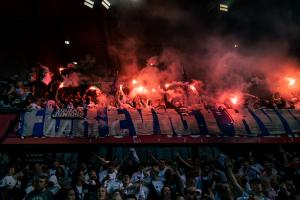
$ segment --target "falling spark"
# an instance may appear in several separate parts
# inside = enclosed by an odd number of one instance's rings
[[[287,77],[286,80],[288,81],[288,85],[291,86],[295,85],[296,81],[294,78]]]

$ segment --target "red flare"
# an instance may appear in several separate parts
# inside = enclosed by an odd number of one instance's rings
[[[134,85],[138,83],[136,80],[133,80],[132,83]]]
[[[287,76],[286,81],[288,81],[288,85],[291,86],[295,85],[296,81],[296,79],[289,77],[288,78]]]
[[[238,97],[234,96],[235,97],[231,97],[230,100],[235,106],[238,102]]]
[[[90,89],[88,90],[97,90],[98,88],[94,86],[92,86],[88,88]]]
[[[190,85],[190,89],[194,92],[198,92],[197,91],[194,85]]]

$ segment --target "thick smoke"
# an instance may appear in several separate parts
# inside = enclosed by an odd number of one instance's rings
[[[288,83],[286,77],[290,76],[295,78],[299,77],[299,65],[295,59],[289,56],[290,51],[289,40],[285,36],[296,37],[294,32],[296,31],[290,19],[286,24],[287,17],[278,16],[278,21],[274,20],[272,21],[268,18],[264,21],[263,16],[254,19],[263,21],[259,25],[267,25],[266,32],[258,30],[256,36],[249,37],[250,31],[249,27],[241,31],[241,35],[237,34],[237,30],[224,32],[226,28],[224,24],[220,27],[213,21],[211,23],[217,27],[208,27],[204,25],[203,19],[198,19],[193,14],[190,9],[183,9],[178,5],[168,2],[161,5],[152,4],[143,10],[144,12],[139,23],[133,19],[135,27],[128,24],[131,18],[130,14],[123,10],[126,15],[122,15],[126,20],[119,19],[120,27],[123,27],[121,31],[126,35],[125,39],[120,39],[119,43],[123,44],[117,48],[113,48],[121,63],[122,79],[127,80],[137,79],[141,84],[153,86],[158,84],[162,85],[172,81],[185,81],[186,76],[190,82],[192,79],[201,80],[203,83],[203,89],[207,93],[218,98],[229,93],[250,93],[262,97],[269,97],[275,92],[280,92],[283,96],[288,96],[291,91],[297,92],[297,87],[292,88],[288,88]],[[150,55],[151,49],[147,53],[147,46],[143,46],[144,42],[162,47],[154,54]],[[147,65],[147,59],[141,60],[147,56],[141,53],[149,54],[148,58],[154,55],[158,62],[153,65]],[[240,17],[236,23],[247,23],[246,16],[243,17],[241,13],[236,12],[230,17]],[[158,23],[153,28],[155,33],[144,32],[141,28],[148,25],[153,25],[153,21]],[[220,22],[220,18],[210,19]],[[278,33],[271,33],[272,31],[276,32],[278,28]],[[217,10],[213,11],[218,15]],[[283,26],[288,23],[288,27]],[[249,33],[244,33],[247,29]],[[126,25],[122,23],[126,21]],[[186,74],[184,78],[184,70]]]

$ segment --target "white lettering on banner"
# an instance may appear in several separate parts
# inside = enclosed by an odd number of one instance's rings
[[[127,109],[127,110],[129,113],[131,117],[133,124],[134,128],[136,131],[136,133],[143,134],[138,131],[141,130],[142,130],[143,124],[142,118],[138,110],[136,109]]]
[[[199,135],[200,133],[199,125],[198,124],[196,119],[194,115],[184,115],[183,117],[182,115],[182,120],[184,120],[187,124],[188,128],[187,131],[189,131],[189,134],[194,135]]]
[[[78,119],[73,119],[73,125],[72,130],[73,134],[71,135],[76,136],[83,137],[84,135],[84,120]]]
[[[56,131],[55,128],[56,130],[56,119],[51,118],[51,115],[47,115],[45,116],[44,127],[44,135],[48,137],[54,137],[59,136]]]
[[[168,114],[165,110],[161,109],[156,111],[157,115],[160,128],[161,134],[168,135],[173,135],[172,127],[171,124]]]
[[[293,115],[295,112],[292,111],[297,111],[296,110],[292,110],[282,109],[278,110],[280,109],[277,110],[287,122],[292,132],[297,133],[295,132],[299,132],[300,127],[300,123],[296,120],[297,118],[295,119],[296,116],[294,115],[293,117]],[[290,113],[292,112],[294,113],[292,114]]]
[[[232,118],[235,131],[235,134],[238,135],[247,135],[247,130],[246,132],[245,126],[243,122],[244,117],[240,113],[235,111],[236,110],[231,109],[228,109],[227,111],[231,118]]]
[[[52,137],[60,137],[65,135],[65,134],[69,135],[72,131],[72,119],[53,119],[51,116],[51,110],[46,110],[45,113],[45,118],[43,130],[45,136]],[[58,124],[57,125],[57,120],[59,120]]]
[[[43,121],[43,116],[36,116],[36,115],[38,111],[37,110],[33,110],[30,112],[25,112],[24,115],[24,122],[23,131],[22,135],[25,136],[32,136],[33,132],[34,126],[36,123],[42,123]]]
[[[82,118],[83,120],[84,116],[84,113],[82,109],[76,108],[60,108],[58,109],[52,113],[52,117],[55,118]]]
[[[109,108],[106,115],[105,110],[94,109],[88,110],[86,120],[88,127],[88,136],[95,136],[99,134],[99,128],[103,128],[100,133],[107,134],[106,124],[107,126],[106,118],[108,119],[108,125],[109,135],[113,136],[118,135],[128,135],[129,129],[136,132],[137,135],[152,135],[154,132],[166,135],[173,135],[173,130],[180,135],[201,134],[196,116],[190,115],[181,117],[175,110],[159,110],[155,111],[155,118],[153,118],[153,112],[149,109],[142,110],[141,115],[138,110],[132,109],[127,110],[133,123],[124,120],[124,124],[131,127],[121,127],[121,121],[126,119],[126,113],[118,114],[118,109],[114,108]],[[276,135],[286,133],[289,129],[294,133],[299,132],[300,128],[299,120],[300,116],[300,111],[296,110],[253,110],[254,116],[246,109],[241,109],[237,112],[228,108],[227,112],[233,120],[234,129],[237,135],[248,135],[243,119],[246,123],[251,132],[250,136],[262,135],[262,131],[260,126],[265,126],[269,132],[264,131],[264,134]],[[45,111],[45,117],[43,125],[43,110],[33,111],[24,113],[24,121],[22,129],[23,131],[22,135],[26,136],[39,135],[42,131],[46,137],[59,137],[72,133],[73,136],[83,136],[85,129],[85,121],[81,119],[55,119],[51,118],[51,111]],[[214,135],[221,134],[216,120],[211,111],[200,109],[201,113],[207,126],[209,135]],[[186,123],[187,127],[184,126],[183,121]],[[38,112],[41,115],[37,116]]]
[[[138,134],[139,135],[152,135],[154,132],[153,121],[153,117],[151,109],[143,109],[142,112],[142,124],[139,125],[138,123],[136,131]]]
[[[170,119],[172,123],[173,128],[176,134],[181,135],[190,135],[191,133],[189,129],[190,128],[186,129],[184,128],[183,123],[180,116],[176,110],[172,109],[167,109],[167,112]]]
[[[119,135],[123,133],[120,126],[120,120],[124,120],[126,119],[125,114],[118,114],[118,110],[115,108],[111,108],[107,110],[108,120],[109,131],[109,135],[113,136],[115,135]]]
[[[240,109],[239,112],[240,114],[246,122],[247,123],[251,133],[250,136],[254,136],[261,135],[262,133],[262,132],[257,122],[251,114],[248,109]],[[234,120],[236,120],[235,113],[232,113],[232,110],[227,109],[229,110],[226,110],[231,112],[229,112]],[[235,123],[234,121],[234,125],[235,127]],[[245,131],[246,133],[246,130]]]
[[[98,122],[96,121],[97,115],[97,109],[95,108],[91,108],[93,109],[89,109],[86,116],[86,121],[88,124],[88,136],[94,136],[94,137],[98,135]]]
[[[203,117],[205,120],[207,126],[208,132],[211,135],[219,135],[221,131],[220,130],[218,126],[215,118],[212,112],[208,110],[200,110],[200,111],[203,116]]]
[[[279,118],[277,114],[276,114],[274,110],[270,110],[264,109],[266,110],[253,110],[253,112],[257,115],[269,132],[270,133],[272,133],[272,135],[276,135],[285,133],[285,131],[284,127]],[[266,114],[262,113],[265,112]]]

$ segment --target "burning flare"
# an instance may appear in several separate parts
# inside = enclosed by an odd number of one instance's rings
[[[197,92],[197,90],[194,85],[191,85],[189,86],[191,90],[195,93]]]
[[[288,77],[287,76],[286,81],[288,81],[288,85],[291,86],[295,85],[296,81],[294,78]]]
[[[59,72],[61,73],[65,68],[59,68]]]
[[[231,96],[230,100],[232,104],[236,105],[238,102],[238,97],[236,96],[232,97]]]
[[[64,83],[62,82],[59,87],[59,88],[63,88],[64,87]]]
[[[98,90],[98,88],[94,86],[92,86],[88,88],[90,89],[88,90]]]
[[[138,83],[136,80],[133,80],[132,83],[134,85]]]

